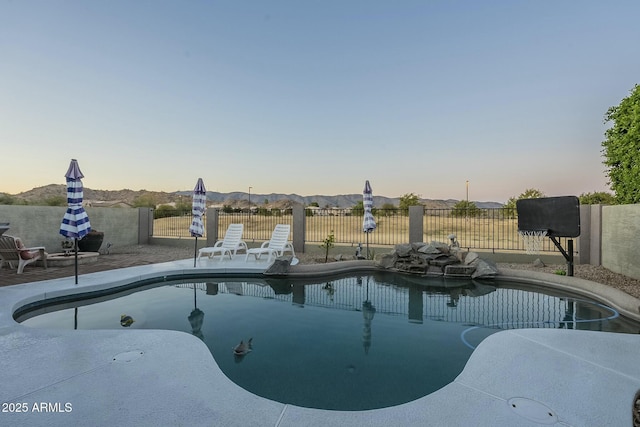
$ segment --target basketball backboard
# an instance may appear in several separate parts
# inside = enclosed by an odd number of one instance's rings
[[[523,199],[516,201],[516,207],[518,215],[518,231],[531,230],[547,230],[547,237],[578,237],[580,234],[580,216],[579,199],[575,196],[563,196],[557,197]]]

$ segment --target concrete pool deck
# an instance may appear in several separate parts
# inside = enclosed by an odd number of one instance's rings
[[[113,425],[124,426],[193,425],[256,426],[533,426],[546,425],[579,426],[632,426],[633,395],[640,389],[640,335],[618,334],[588,331],[547,329],[508,330],[497,333],[484,340],[474,352],[463,371],[453,382],[436,392],[403,405],[368,411],[329,411],[297,407],[261,398],[237,386],[222,373],[205,344],[191,334],[158,330],[50,330],[29,328],[14,322],[12,315],[19,307],[35,301],[83,292],[102,290],[148,278],[190,273],[194,271],[192,259],[92,273],[80,276],[78,285],[69,277],[4,287],[0,288],[0,402],[0,425],[23,426]],[[561,287],[595,293],[622,312],[637,313],[640,301],[625,294],[607,291],[604,286],[578,279],[534,273],[529,274],[503,270],[503,277],[527,278],[538,284],[558,280]],[[195,270],[199,273],[261,273],[268,267],[265,262],[244,262],[244,255],[231,262],[205,261]],[[300,266],[303,275],[327,267]]]

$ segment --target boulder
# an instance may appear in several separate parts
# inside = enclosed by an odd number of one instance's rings
[[[377,265],[381,267],[381,268],[388,269],[393,268],[396,263],[398,259],[397,255],[396,255],[395,251],[391,252],[392,253],[382,255],[377,262]]]
[[[424,246],[426,246],[426,243],[422,242],[413,242],[415,243],[411,243],[412,249],[414,251],[418,251]]]
[[[434,247],[440,252],[445,254],[449,254],[450,252],[450,246],[442,242],[432,241],[429,245]]]
[[[419,253],[426,254],[439,254],[442,252],[439,250],[434,246],[429,244],[430,245],[425,245],[421,247],[417,250]]]
[[[475,271],[477,266],[471,265],[453,264],[451,265],[446,265],[444,269],[444,273],[445,277],[455,277],[470,278]]]
[[[271,266],[265,271],[264,275],[286,275],[289,271],[290,266],[293,259],[293,255],[286,255],[277,258]]]
[[[444,272],[442,268],[435,266],[429,265],[424,273],[428,276],[443,276]]]
[[[398,257],[407,257],[411,254],[412,250],[412,248],[411,244],[400,244],[395,246],[395,251]]]
[[[497,267],[494,263],[478,258],[476,262],[476,270],[471,276],[472,279],[493,278],[500,273]]]
[[[475,252],[468,252],[465,257],[464,260],[464,264],[468,265],[473,264],[478,258],[479,260],[479,255]]]
[[[545,267],[545,265],[543,261],[542,261],[538,258],[537,258],[532,262],[533,266],[537,268],[541,268]]]

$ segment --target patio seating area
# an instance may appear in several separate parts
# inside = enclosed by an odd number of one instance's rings
[[[47,254],[43,246],[33,247],[25,247],[21,239],[10,235],[4,234],[0,236],[0,269],[6,264],[8,268],[17,268],[16,273],[21,275],[25,266],[34,263],[39,262],[47,269]]]

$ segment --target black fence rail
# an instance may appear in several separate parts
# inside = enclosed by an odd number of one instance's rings
[[[172,211],[164,210],[159,213],[159,211],[154,211],[153,232],[153,237],[190,237],[189,227],[190,227],[193,218],[191,213],[182,213],[178,211]],[[206,218],[203,218],[204,223],[206,224]],[[206,226],[204,231],[206,237]]]
[[[408,216],[400,213],[398,209],[386,210],[374,210],[377,227],[373,232],[367,234],[363,232],[363,214],[353,214],[351,210],[342,211],[333,209],[321,209],[313,211],[306,210],[305,242],[323,242],[331,234],[335,235],[335,243],[356,245],[367,241],[373,245],[393,245],[407,241],[409,225]]]
[[[471,250],[508,251],[525,251],[525,244],[518,232],[517,218],[513,209],[494,208],[469,211],[450,209],[424,209],[423,224],[423,242],[436,241],[450,243],[453,236],[461,247]],[[361,243],[376,246],[391,246],[402,243],[407,243],[409,238],[409,216],[407,210],[395,209],[374,209],[373,213],[377,226],[373,232],[367,234],[362,231],[363,213],[354,209],[325,209],[318,208],[305,210],[305,243],[321,243],[332,233],[335,243],[355,246]],[[261,211],[227,212],[219,211],[218,236],[223,237],[230,223],[244,223],[244,240],[248,242],[260,242],[269,240],[276,224],[291,224],[293,237],[293,215],[290,210]],[[192,219],[191,213],[170,215],[166,210],[162,212],[162,218],[154,218],[154,237],[190,237],[189,229]],[[540,252],[560,252],[548,237],[541,240]],[[567,239],[560,238],[559,243],[566,249]],[[206,213],[204,220],[206,225]]]
[[[425,209],[423,220],[424,242],[433,241],[450,242],[450,236],[454,235],[461,248],[497,251],[522,251],[526,250],[524,241],[518,232],[518,222],[516,214],[513,209],[501,208],[493,208],[489,209],[479,209],[468,213],[463,210],[449,209]],[[548,237],[541,240],[540,252],[558,252],[557,248]],[[559,238],[559,243],[566,248],[566,238]]]
[[[244,224],[243,239],[246,242],[263,242],[269,240],[274,229],[277,224],[287,224],[291,226],[291,230],[290,241],[293,237],[293,215],[286,211],[274,214],[272,210],[265,214],[244,212],[233,212],[231,213],[219,212],[218,231],[219,238],[222,239],[229,225],[233,223],[240,223]]]

